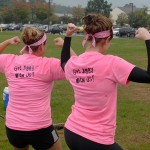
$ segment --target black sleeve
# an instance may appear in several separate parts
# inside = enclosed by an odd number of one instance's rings
[[[70,51],[71,41],[71,37],[65,37],[64,42],[64,43],[61,53],[61,66],[64,71],[64,69],[65,65],[69,59],[70,57]]]
[[[136,67],[134,67],[129,76],[128,79],[130,81],[141,83],[150,83],[150,40],[147,40],[145,41],[147,49],[148,61],[147,71],[144,70],[140,68]]]

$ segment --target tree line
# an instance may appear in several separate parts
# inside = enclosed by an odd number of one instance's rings
[[[111,18],[112,20],[110,13],[112,10],[112,4],[107,2],[107,0],[88,0],[87,5],[84,9],[81,5],[79,5],[73,8],[59,5],[57,5],[50,0],[51,1],[41,0],[6,0],[4,1],[0,1],[0,23],[40,23],[44,24],[55,23],[65,23],[72,22],[76,24],[81,25],[82,23],[82,18],[86,15],[90,13],[95,13],[104,15]],[[138,10],[130,13],[128,14],[121,14],[118,16],[118,20],[116,21],[117,25],[122,26],[126,24],[128,24],[132,26],[132,27],[147,26],[150,24],[150,16],[147,12],[148,9],[145,7],[143,8]],[[61,13],[64,15],[62,16],[56,16],[55,13],[56,11]]]
[[[118,16],[117,22],[116,20],[117,25],[122,26],[127,25],[125,24],[129,24],[131,27],[136,28],[141,27],[145,27],[149,28],[150,26],[150,14],[148,13],[148,9],[149,8],[145,7],[138,9],[137,10],[135,6],[134,6],[133,7],[135,8],[133,12],[133,9],[132,12],[128,13],[129,14],[122,13],[119,15]],[[128,7],[129,5],[126,4],[124,7]]]

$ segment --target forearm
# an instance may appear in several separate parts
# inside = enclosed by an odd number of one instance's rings
[[[71,37],[65,37],[64,42],[62,49],[61,56],[61,60],[63,63],[68,61],[69,57],[70,59],[70,53],[71,55],[70,51],[71,39]]]
[[[64,40],[64,44],[63,45],[61,55],[61,66],[64,71],[64,67],[67,62],[70,58],[70,56],[76,55],[76,54],[70,46],[71,46],[71,37],[67,37],[67,35]]]
[[[0,43],[0,52],[1,54],[3,50],[9,45],[10,45],[9,40],[5,40],[4,42]]]
[[[73,24],[71,23],[70,22],[67,26],[66,36],[65,37],[63,46],[61,54],[61,66],[64,71],[64,69],[65,65],[70,58],[70,54],[72,57],[72,55],[76,55],[72,48],[70,47],[71,45],[71,38],[73,34],[76,30],[77,27]]]
[[[136,67],[134,67],[130,74],[128,78],[129,81],[140,83],[150,83],[150,74],[146,71],[140,68]]]
[[[147,49],[148,60],[147,71],[146,71],[142,69],[137,67],[133,68],[133,69],[130,74],[128,78],[129,81],[137,82],[142,83],[150,83],[150,40],[146,40],[145,42]]]
[[[147,50],[148,60],[147,71],[150,75],[150,39],[148,40],[145,41],[145,42]]]

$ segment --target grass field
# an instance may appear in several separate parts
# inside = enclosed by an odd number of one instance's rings
[[[130,83],[128,87],[118,86],[118,107],[117,120],[116,141],[126,150],[150,150],[150,95],[149,97],[150,91],[150,87],[148,84]],[[139,40],[133,39],[113,39],[111,43],[110,49],[108,52],[112,54],[117,55],[138,66],[143,68],[147,68],[147,55],[146,48],[144,42]],[[52,108],[52,115],[54,124],[57,123],[64,123],[71,110],[71,106],[74,102],[73,91],[71,87],[67,81],[56,81],[52,95],[52,100],[51,104]],[[5,120],[0,116],[0,150],[13,150],[9,143],[6,136],[5,131]],[[55,57],[60,58],[60,49],[56,48],[53,43],[54,38],[58,37],[58,35],[48,35],[46,57]],[[4,109],[2,96],[4,87],[8,85],[5,79],[4,75],[0,74],[0,115],[5,116],[5,109]],[[81,42],[83,38],[82,36],[74,36],[72,40],[72,47],[76,52],[78,54],[82,53],[83,49],[81,45]],[[20,32],[0,32],[0,42],[11,37],[15,35],[19,35],[20,37]],[[18,53],[22,46],[22,44],[16,47],[12,46],[8,47],[3,53]],[[66,145],[64,139],[63,134],[63,130],[59,130],[58,132],[61,138],[62,144],[64,150],[69,150]]]

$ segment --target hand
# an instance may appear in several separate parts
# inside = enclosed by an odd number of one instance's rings
[[[9,44],[14,45],[18,45],[20,42],[20,40],[18,36],[16,36],[10,39],[8,39]]]
[[[136,32],[136,33],[135,37],[141,40],[146,40],[150,39],[150,35],[149,31],[145,28],[141,27],[143,28],[139,28]]]
[[[68,37],[72,36],[73,33],[77,30],[77,26],[73,25],[75,24],[69,23],[67,26],[66,36]]]
[[[54,40],[55,47],[56,46],[60,48],[62,48],[64,43],[64,41],[61,37],[59,37],[55,39]]]

